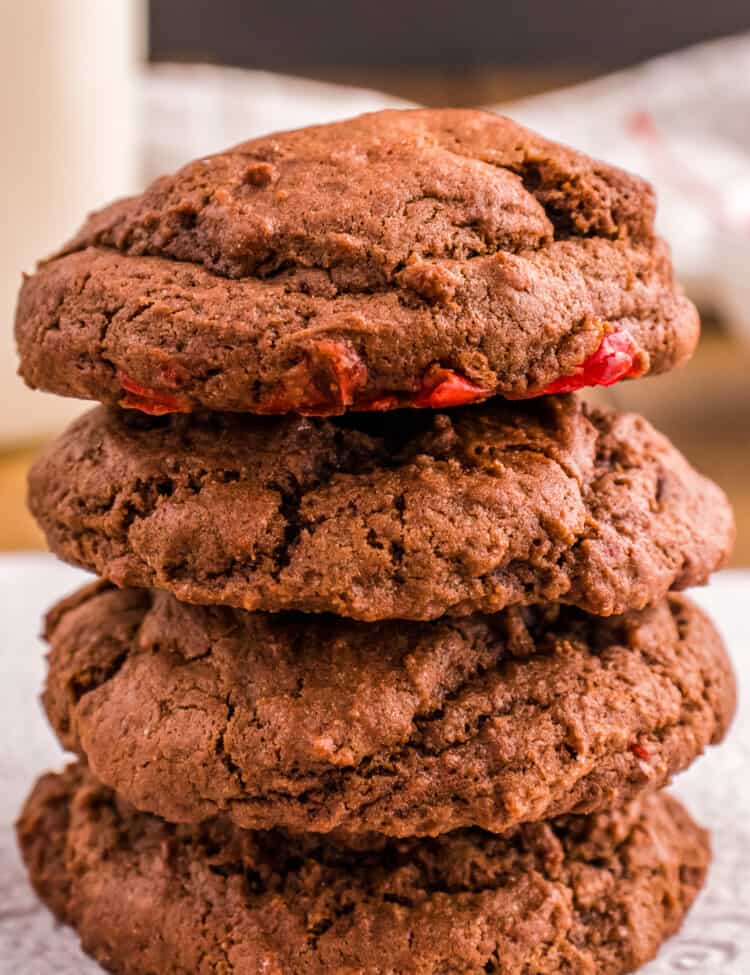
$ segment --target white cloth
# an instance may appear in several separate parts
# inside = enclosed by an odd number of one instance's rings
[[[15,845],[12,823],[35,778],[44,769],[62,767],[64,756],[43,719],[37,698],[44,676],[43,649],[38,637],[41,615],[54,601],[80,584],[86,575],[54,561],[49,555],[0,556],[0,603],[2,626],[0,645],[0,809],[0,975],[95,975],[102,970],[82,954],[70,929],[57,927],[30,890]],[[744,617],[750,603],[750,572],[720,573],[708,588],[695,593],[696,599],[713,614],[727,641],[739,675],[743,700],[729,741],[719,749],[714,749],[678,781],[675,791],[686,800],[695,817],[713,829],[715,857],[709,883],[681,933],[665,946],[658,960],[644,970],[644,975],[676,975],[694,972],[703,975],[746,975],[750,970],[750,704],[750,627]]]
[[[147,67],[141,79],[143,182],[147,183],[163,173],[173,171],[191,160],[267,133],[336,121],[362,113],[387,108],[412,107],[413,103],[376,91],[267,72],[194,64],[160,64]]]

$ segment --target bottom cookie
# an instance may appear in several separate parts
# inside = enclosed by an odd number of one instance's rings
[[[560,819],[522,827],[503,837],[469,828],[431,839],[385,839],[376,835],[330,837],[242,830],[218,819],[196,827],[175,827],[133,809],[94,781],[83,767],[75,764],[62,773],[43,776],[30,796],[18,824],[19,840],[35,889],[57,916],[78,930],[84,949],[111,971],[123,975],[276,975],[321,973],[347,975],[457,975],[461,973],[608,975],[630,971],[654,956],[661,942],[678,928],[704,880],[710,856],[707,836],[672,797],[659,793],[612,813]]]

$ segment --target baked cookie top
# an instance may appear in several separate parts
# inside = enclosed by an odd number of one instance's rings
[[[328,616],[259,613],[185,605],[167,593],[117,589],[98,582],[58,605],[48,617],[49,672],[43,700],[47,714],[63,746],[84,758],[95,776],[137,807],[172,822],[197,822],[222,814],[244,828],[284,827],[297,831],[374,831],[394,836],[434,835],[474,825],[499,833],[559,814],[607,809],[661,786],[724,734],[734,710],[735,688],[730,665],[716,630],[696,607],[677,595],[645,611],[604,619],[565,608],[515,609],[456,621],[359,623]]]
[[[154,817],[138,813],[75,766],[60,775],[47,775],[35,786],[18,823],[19,842],[35,889],[60,919],[77,929],[85,950],[118,975],[187,975],[212,968],[228,975],[329,975],[333,972],[479,975],[483,972],[620,975],[644,964],[679,926],[704,881],[710,857],[708,838],[673,797],[657,794],[624,809],[589,817],[568,817],[521,828],[505,838],[477,830],[458,831],[436,839],[389,840],[372,836],[346,840],[237,829],[220,820],[197,827],[172,827]]]
[[[467,110],[388,111],[249,141],[160,178],[140,196],[118,202],[91,217],[71,242],[23,283],[15,324],[24,379],[34,387],[156,413],[200,409],[322,415],[405,406],[448,407],[499,395],[518,399],[670,369],[690,356],[698,337],[698,314],[674,283],[668,250],[653,232],[654,200],[650,186],[635,177],[540,137],[502,116]]]
[[[422,619],[496,611],[513,604],[567,603],[604,616],[656,602],[670,589],[703,583],[725,560],[735,536],[731,510],[721,490],[694,471],[670,443],[639,416],[593,409],[572,396],[556,396],[509,406],[501,400],[444,413],[429,410],[353,415],[338,420],[222,414],[156,418],[100,407],[83,416],[40,456],[31,472],[29,502],[55,553],[123,586],[166,589],[187,602],[226,604],[250,610],[330,612],[363,620],[394,618]]]

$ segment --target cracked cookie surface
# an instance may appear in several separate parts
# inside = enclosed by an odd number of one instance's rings
[[[641,793],[659,788],[725,733],[734,709],[734,678],[720,638],[706,617],[686,599],[675,596],[648,610],[604,620],[570,609],[510,610],[491,616],[423,623],[385,622],[370,624],[296,614],[262,614],[181,604],[167,593],[117,589],[98,582],[62,602],[48,616],[49,672],[44,698],[46,712],[63,746],[85,758],[96,777],[138,808],[174,822],[197,822],[222,814],[243,828],[283,827],[296,831],[374,831],[394,836],[434,835],[470,825],[501,833],[526,822],[614,807]]]
[[[226,604],[250,610],[330,612],[363,620],[460,616],[520,604],[567,603],[603,616],[641,608],[661,598],[668,590],[702,583],[725,560],[735,536],[731,510],[721,490],[693,470],[679,453],[641,417],[594,409],[570,395],[509,406],[500,401],[444,413],[423,410],[374,415],[356,414],[337,420],[221,414],[155,418],[99,407],[84,416],[42,454],[30,474],[29,504],[56,554],[124,586],[167,589],[186,602]]]
[[[273,413],[300,412],[320,415],[406,406],[449,406],[498,395],[520,398],[670,369],[690,357],[698,337],[697,312],[674,283],[668,249],[653,231],[654,198],[649,186],[635,177],[549,141],[499,116],[470,110],[379,112],[340,123],[267,136],[193,163],[157,181],[140,196],[116,203],[91,217],[70,244],[23,283],[16,321],[22,376],[33,387],[153,412],[186,412],[200,408]],[[451,384],[436,395],[436,371],[451,376]]]
[[[522,828],[503,838],[478,830],[459,831],[434,839],[388,840],[374,836],[328,838],[242,830],[216,820],[199,827],[170,827],[155,817],[137,813],[77,766],[39,780],[18,822],[18,836],[35,890],[60,919],[78,931],[84,950],[117,975],[192,975],[196,973],[303,975],[353,971],[365,975],[430,975],[434,973],[514,975],[522,970],[545,975],[621,975],[653,958],[662,942],[678,928],[703,883],[710,858],[708,838],[673,797],[659,794],[615,812],[587,817],[567,817]]]

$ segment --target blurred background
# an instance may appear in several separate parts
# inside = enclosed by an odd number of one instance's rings
[[[741,529],[734,564],[750,566],[750,4],[747,0],[581,0],[522,2],[425,0],[309,4],[283,0],[37,0],[0,3],[0,107],[3,136],[0,181],[5,220],[0,254],[0,304],[5,325],[0,333],[0,551],[42,547],[41,538],[24,509],[25,473],[34,451],[86,405],[26,391],[16,377],[11,318],[21,274],[74,231],[87,210],[140,188],[157,175],[194,157],[266,131],[337,118],[388,105],[478,105],[502,110],[544,132],[649,177],[659,189],[659,225],[672,244],[679,275],[701,309],[705,328],[700,351],[689,366],[669,376],[619,386],[600,395],[619,407],[641,410],[732,496]]]

